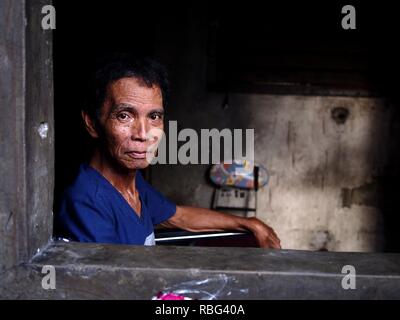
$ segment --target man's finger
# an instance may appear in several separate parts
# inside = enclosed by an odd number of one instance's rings
[[[271,236],[265,237],[267,238],[262,238],[258,240],[260,248],[261,247],[278,249],[281,249],[280,240],[277,238],[275,238],[270,235]]]
[[[280,244],[280,239],[275,235],[271,235],[270,238],[275,242],[279,244]]]
[[[278,237],[275,231],[271,228],[271,231],[273,235],[277,238],[278,238]]]
[[[274,248],[280,249],[281,247],[279,238],[275,237],[271,237],[271,240],[274,246]]]
[[[281,249],[280,243],[273,241],[272,244],[272,248],[279,249]]]

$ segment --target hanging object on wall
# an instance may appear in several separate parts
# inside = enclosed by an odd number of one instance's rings
[[[210,177],[213,183],[221,187],[231,187],[247,189],[254,189],[256,190],[264,186],[268,183],[269,178],[268,173],[265,167],[248,160],[233,160],[232,163],[223,163],[217,164],[212,166],[210,173]]]

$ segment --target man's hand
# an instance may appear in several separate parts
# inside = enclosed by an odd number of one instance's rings
[[[280,249],[280,241],[274,230],[257,218],[244,218],[203,208],[183,206],[177,206],[177,211],[170,219],[162,223],[163,226],[171,228],[178,228],[193,232],[216,231],[232,230],[245,231],[249,231],[253,233],[260,247]]]
[[[269,248],[281,249],[280,240],[274,230],[260,220],[256,218],[247,218],[246,224],[248,230],[252,232],[256,239],[260,247]]]

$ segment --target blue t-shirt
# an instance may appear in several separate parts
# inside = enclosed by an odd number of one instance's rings
[[[141,245],[154,245],[154,226],[170,218],[176,211],[176,205],[169,200],[145,181],[139,170],[136,174],[136,187],[138,191],[141,203],[141,213],[140,218],[134,210],[115,187],[95,169],[86,164],[81,164],[77,178],[73,184],[65,190],[61,200],[59,210],[55,217],[56,221],[56,235],[73,241]]]

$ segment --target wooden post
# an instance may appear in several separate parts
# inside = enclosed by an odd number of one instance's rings
[[[49,1],[0,0],[0,150],[0,272],[27,260],[41,247],[46,244],[52,234],[52,212],[54,169],[54,139],[52,53],[52,30],[41,30],[41,9],[43,5],[52,3]]]

